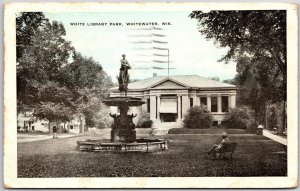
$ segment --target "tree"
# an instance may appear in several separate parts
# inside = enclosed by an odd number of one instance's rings
[[[110,89],[113,85],[111,78],[107,75],[105,71],[103,71],[102,66],[91,58],[84,57],[79,52],[73,51],[72,55],[73,62],[66,66],[61,70],[60,81],[66,86],[71,89],[78,90],[84,89],[87,90],[95,96],[102,97],[107,97],[108,95],[109,87]]]
[[[282,87],[281,78],[279,74],[279,70],[270,66],[260,62],[261,61],[252,62],[252,59],[242,57],[237,60],[237,68],[238,74],[236,78],[237,85],[240,87],[238,91],[238,103],[243,105],[244,104],[249,105],[255,112],[255,119],[258,123],[263,124],[266,120],[267,105],[277,102],[281,100],[284,93]],[[272,61],[264,60],[264,62],[270,62]]]
[[[92,106],[97,102],[101,102],[101,99],[107,96],[109,89],[113,84],[110,78],[103,70],[101,65],[92,58],[88,58],[83,56],[74,49],[69,41],[65,40],[66,31],[62,23],[56,21],[50,22],[45,18],[43,13],[39,12],[35,13],[20,13],[17,17],[17,90],[18,112],[29,111],[34,111],[33,115],[39,119],[45,119],[56,124],[69,121],[75,117],[79,117],[81,122],[80,127],[80,132],[84,132],[81,118],[84,114],[89,125],[93,120],[97,118],[101,120],[104,118],[99,117],[99,110],[105,107],[96,108]]]
[[[218,77],[210,77],[209,79],[217,81],[220,81],[220,78]]]
[[[226,79],[222,81],[224,82],[222,83],[228,83],[229,84],[236,85],[236,79]]]
[[[22,14],[16,19],[21,21],[26,19],[35,21],[36,20],[41,21],[42,24],[32,27],[28,22],[21,22],[23,27],[19,27],[20,34],[16,34],[19,39],[20,43],[19,49],[17,49],[17,89],[18,111],[19,112],[26,108],[33,109],[38,101],[37,95],[41,87],[48,82],[51,81],[59,83],[59,69],[66,64],[72,49],[70,42],[66,41],[63,37],[66,33],[63,24],[55,21],[51,23],[46,19],[44,17],[42,13],[37,14],[29,14],[30,18],[27,14]],[[26,46],[22,44],[27,43]],[[26,26],[27,23],[30,26]]]
[[[215,40],[216,44],[221,47],[228,47],[229,49],[226,55],[225,55],[219,60],[227,63],[230,61],[237,61],[237,73],[241,74],[247,70],[253,72],[253,76],[241,75],[245,78],[254,78],[252,81],[259,85],[259,91],[252,89],[247,92],[253,92],[257,91],[256,95],[262,95],[265,101],[278,102],[278,101],[283,102],[282,107],[283,109],[280,129],[283,131],[285,122],[286,81],[286,72],[287,68],[286,51],[286,11],[274,10],[264,11],[213,11],[206,13],[199,11],[193,11],[190,15],[190,17],[198,20],[200,33],[206,36],[206,38]],[[270,94],[271,87],[276,87],[276,92],[274,91]],[[269,72],[266,76],[262,73],[267,71]],[[265,92],[262,88],[267,86],[268,87]]]
[[[51,126],[50,128],[51,123],[55,123],[58,128],[61,122],[66,122],[70,121],[72,117],[72,113],[66,105],[60,103],[46,102],[41,102],[39,106],[34,110],[33,115],[34,116],[39,119],[42,120],[47,120],[49,123],[49,129],[51,133]]]
[[[77,106],[77,113],[85,114],[86,124],[89,127],[95,127],[93,126],[102,127],[106,127],[109,122],[106,118],[109,116],[107,110],[102,103],[102,99],[108,97],[109,89],[114,85],[111,79],[102,68],[102,66],[91,58],[84,57],[80,53],[73,51],[73,61],[71,64],[67,65],[61,70],[60,81],[64,83],[62,84],[78,94],[78,98],[76,102]],[[105,118],[102,114],[108,114]]]
[[[105,128],[109,128],[111,124],[112,120],[109,115],[110,109],[102,103],[102,99],[100,98],[94,97],[89,100],[89,101],[85,106],[83,113],[85,116],[86,120],[86,124],[88,127]]]
[[[34,108],[33,116],[34,116],[41,120],[48,120],[49,122],[49,128],[51,123],[55,123],[58,127],[60,123],[65,122],[63,123],[70,121],[72,118],[76,113],[77,109],[75,103],[76,99],[76,95],[75,95],[65,87],[60,87],[57,83],[49,82],[46,84],[42,85],[40,89],[39,90],[37,97],[37,101]]]
[[[16,37],[17,57],[17,61],[18,63],[18,59],[22,57],[24,51],[27,47],[32,45],[32,39],[40,27],[44,26],[47,21],[48,23],[48,18],[47,20],[42,12],[22,12],[17,15],[16,20]]]

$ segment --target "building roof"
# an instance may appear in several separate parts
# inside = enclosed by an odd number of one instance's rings
[[[188,88],[198,89],[203,88],[220,88],[233,89],[237,89],[235,85],[225,83],[203,77],[196,75],[176,75],[174,76],[158,76],[149,78],[131,83],[128,84],[128,90],[141,90],[150,89],[154,87],[167,81],[170,81],[175,83],[183,87]],[[117,90],[118,88],[119,87],[114,87],[110,90]]]

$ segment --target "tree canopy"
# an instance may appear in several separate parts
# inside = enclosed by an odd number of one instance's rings
[[[65,40],[66,31],[62,23],[55,21],[50,22],[41,12],[19,13],[16,18],[17,24],[17,90],[18,112],[27,111],[25,110],[33,111],[33,115],[40,119],[45,119],[51,122],[66,122],[71,120],[73,116],[86,114],[86,117],[94,118],[95,111],[88,108],[93,101],[95,96],[100,99],[107,96],[109,89],[113,84],[109,76],[103,71],[102,66],[91,58],[87,58],[76,51],[69,41]]]
[[[249,11],[212,11],[208,12],[194,11],[189,15],[193,19],[197,19],[199,32],[209,39],[213,40],[218,47],[228,48],[228,52],[218,60],[227,63],[233,61],[237,63],[237,75],[235,79],[235,84],[239,86],[238,101],[250,106],[255,110],[257,115],[263,117],[263,111],[267,102],[273,103],[286,100],[287,57],[286,40],[286,11],[280,10],[253,10]],[[283,112],[282,116],[286,115]]]
[[[189,16],[198,20],[199,26],[199,32],[206,36],[209,39],[213,39],[222,47],[229,47],[229,52],[220,60],[228,61],[231,59],[235,59],[242,55],[248,55],[258,59],[261,57],[268,57],[274,60],[276,64],[283,74],[286,74],[286,11],[274,10],[260,10],[256,11],[213,11],[206,13],[199,11],[193,11]]]
[[[227,63],[232,60],[237,62],[238,66],[237,67],[238,73],[241,71],[254,66],[249,66],[249,62],[255,64],[255,67],[259,65],[263,65],[274,71],[274,77],[277,81],[281,79],[281,87],[284,90],[281,99],[286,100],[285,89],[286,91],[286,72],[287,68],[286,51],[286,11],[274,10],[265,10],[261,11],[213,11],[206,13],[199,11],[193,11],[190,15],[190,17],[198,20],[199,28],[199,32],[204,35],[207,39],[211,39],[215,40],[216,44],[221,47],[228,47],[229,51],[219,60]],[[262,81],[261,77],[255,79]],[[245,57],[248,62],[243,62]]]

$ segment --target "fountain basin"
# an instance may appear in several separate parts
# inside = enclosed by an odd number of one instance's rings
[[[77,141],[77,149],[81,151],[94,151],[92,152],[99,151],[104,151],[125,152],[148,152],[168,149],[168,145],[169,141],[168,140],[160,139],[136,139],[136,141],[131,143],[119,142],[106,142],[102,140],[97,140],[89,139],[87,140],[81,141]]]

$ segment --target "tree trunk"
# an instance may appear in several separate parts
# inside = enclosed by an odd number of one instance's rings
[[[49,132],[51,135],[53,132],[53,128],[51,126],[51,122],[49,120],[48,124]]]
[[[79,127],[80,133],[83,133],[83,128],[82,119],[80,115],[79,117],[80,124]]]
[[[278,134],[281,135],[282,135],[284,131],[286,126],[286,122],[285,117],[286,119],[285,105],[285,101],[281,101],[279,104],[280,108],[278,112]]]
[[[265,129],[269,129],[268,116],[268,105],[266,101],[265,103]]]
[[[70,125],[69,121],[67,125],[68,133],[70,133]]]
[[[59,122],[54,123],[56,124],[56,133],[60,133],[60,127]]]
[[[59,134],[63,133],[62,132],[61,123],[59,123]]]

